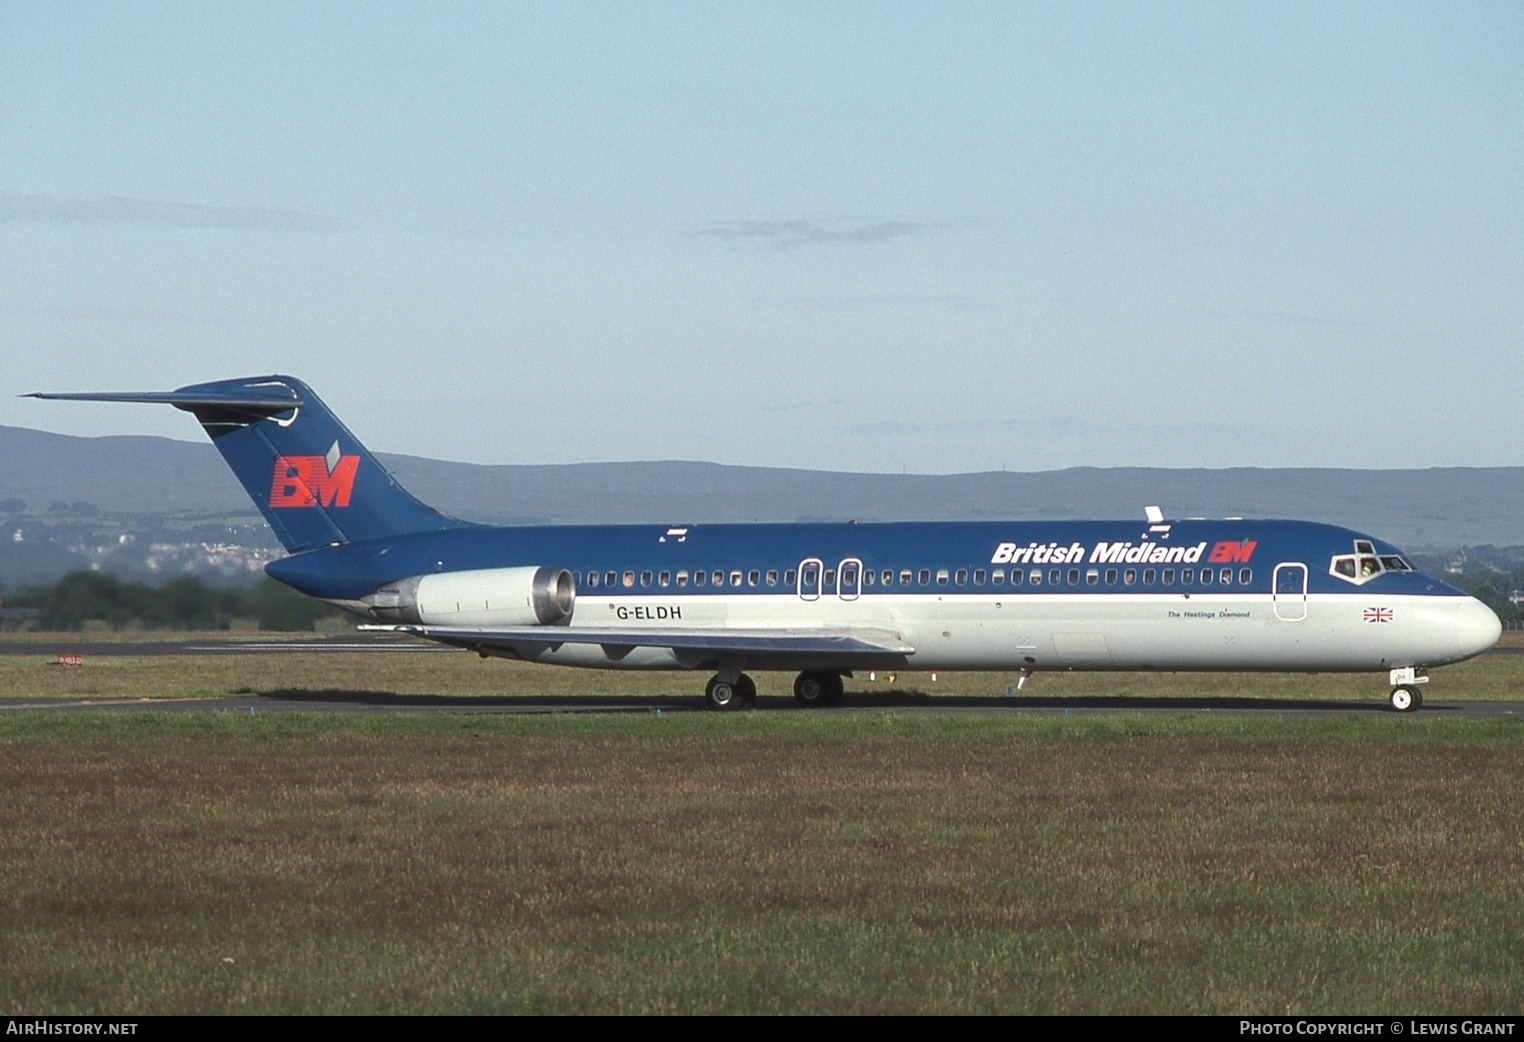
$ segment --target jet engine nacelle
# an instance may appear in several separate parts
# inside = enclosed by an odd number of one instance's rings
[[[364,599],[372,615],[391,621],[423,625],[492,627],[497,626],[553,625],[569,623],[574,608],[575,586],[571,573],[564,569],[530,566],[449,572],[410,577],[383,585]]]

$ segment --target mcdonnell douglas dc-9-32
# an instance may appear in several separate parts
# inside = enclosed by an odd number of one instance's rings
[[[1282,520],[1168,520],[1153,506],[1140,521],[485,526],[447,517],[407,493],[305,384],[287,375],[201,383],[166,392],[43,394],[37,398],[170,404],[195,415],[289,553],[265,568],[275,579],[363,618],[367,627],[397,630],[491,656],[586,668],[712,671],[704,696],[712,709],[749,709],[757,693],[748,671],[797,671],[793,694],[802,705],[833,705],[854,671],[998,670],[1026,678],[1043,671],[1094,670],[1321,672],[1386,672],[1393,710],[1416,710],[1428,669],[1474,657],[1497,642],[1502,624],[1485,604],[1413,568],[1398,548],[1366,534],[1325,524]]]

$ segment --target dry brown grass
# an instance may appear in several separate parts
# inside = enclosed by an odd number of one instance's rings
[[[1516,1012],[1522,1000],[1524,791],[1519,727],[1393,718],[1325,721],[908,716],[894,713],[513,718],[7,714],[0,720],[0,1012],[484,1012]]]

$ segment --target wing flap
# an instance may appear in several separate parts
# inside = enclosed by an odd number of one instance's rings
[[[594,644],[610,647],[650,647],[738,654],[779,655],[911,655],[916,649],[895,632],[868,628],[833,629],[811,628],[785,629],[749,629],[729,628],[673,630],[595,627],[546,627],[470,628],[417,625],[359,626],[362,631],[404,632],[445,643],[471,647],[487,646]]]

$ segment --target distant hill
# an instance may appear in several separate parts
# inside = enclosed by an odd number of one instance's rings
[[[1423,470],[1078,468],[1036,473],[992,472],[944,476],[835,473],[684,462],[622,463],[551,466],[478,466],[386,455],[382,460],[411,492],[447,512],[472,519],[508,523],[651,522],[1125,518],[1141,517],[1145,505],[1157,504],[1171,517],[1285,517],[1325,521],[1367,531],[1415,549],[1442,550],[1478,544],[1524,545],[1524,468],[1436,468]]]
[[[1170,517],[1206,516],[1291,517],[1332,522],[1377,534],[1413,550],[1443,551],[1463,546],[1524,544],[1524,468],[1436,468],[1419,470],[1078,468],[1038,473],[997,472],[940,476],[836,473],[685,462],[652,462],[530,466],[487,466],[382,454],[381,460],[411,492],[445,512],[468,519],[503,524],[942,519],[1037,519],[1140,517],[1144,506],[1158,503]],[[76,504],[97,509],[102,517],[69,537],[79,542],[112,519],[127,517],[189,531],[183,518],[225,519],[228,540],[274,545],[249,522],[256,513],[212,446],[144,436],[78,438],[0,425],[0,502],[25,500],[25,513],[0,514],[0,520],[57,520]],[[6,546],[0,560],[42,561],[49,554]]]

